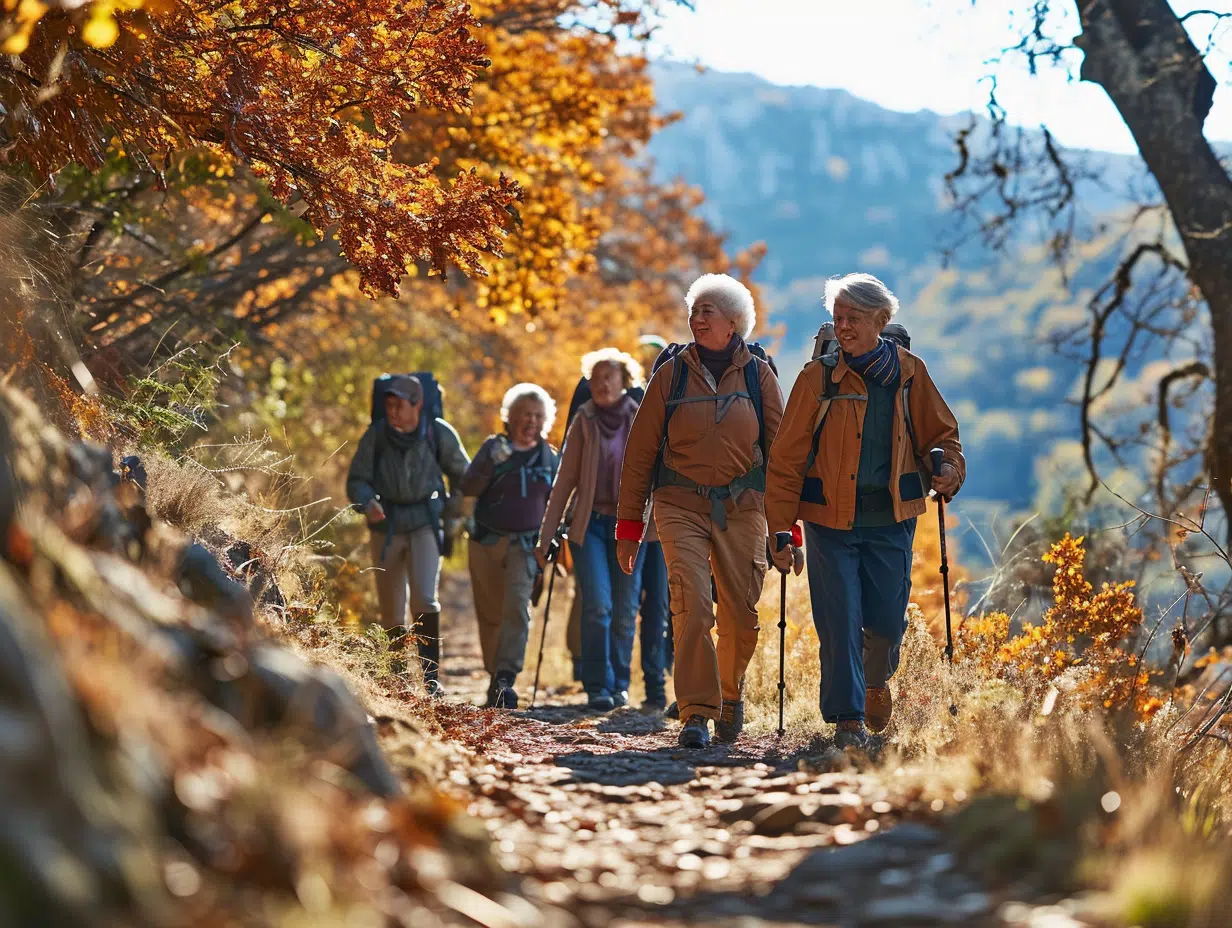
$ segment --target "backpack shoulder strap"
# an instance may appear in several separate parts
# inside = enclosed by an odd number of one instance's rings
[[[655,365],[661,366],[665,361],[664,355],[675,350],[671,358],[672,367],[671,378],[671,387],[667,398],[660,442],[652,475],[652,483],[657,484],[658,475],[661,468],[668,440],[668,427],[675,409],[687,390],[688,366],[679,355],[683,346],[672,344],[660,356]]]
[[[810,451],[806,461],[805,470],[806,475],[812,470],[818,454],[820,438],[824,424],[834,400],[838,396],[839,385],[833,381],[833,371],[837,363],[837,356],[831,354],[819,359],[822,366],[822,394],[819,400],[816,425],[812,435]],[[834,363],[826,363],[832,359]]]
[[[760,368],[757,359],[760,355],[755,355],[755,359],[744,366],[746,390],[757,414],[759,431],[758,442],[762,455],[762,466],[767,463],[767,450],[766,446],[763,401],[760,384]]]

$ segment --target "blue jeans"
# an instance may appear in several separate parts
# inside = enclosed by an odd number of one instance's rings
[[[669,597],[667,570],[661,542],[649,542],[642,545],[644,557],[641,579],[642,602],[641,607],[641,662],[647,696],[663,696],[665,691],[665,673],[669,662],[670,630],[668,621]]]
[[[865,638],[880,638],[878,649],[888,654],[881,660],[883,680],[869,681],[869,685],[883,686],[897,669],[902,639],[907,626],[906,611],[910,595],[912,544],[917,520],[913,518],[894,525],[837,530],[810,523],[805,523],[806,559],[813,617],[820,643],[821,681],[820,704],[824,721],[863,720],[865,712]]]
[[[630,667],[645,549],[639,552],[632,575],[623,574],[616,556],[615,517],[592,513],[582,545],[570,541],[573,554],[576,579],[582,599],[580,679],[588,696],[610,695],[628,688],[631,675]]]

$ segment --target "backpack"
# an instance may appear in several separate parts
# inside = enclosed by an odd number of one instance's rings
[[[663,426],[663,433],[652,474],[658,476],[667,444],[668,424],[687,387],[687,366],[679,357],[688,344],[672,343],[659,354],[652,366],[652,376],[668,361],[673,361],[672,386],[669,392]],[[758,369],[755,363],[744,367],[747,394],[756,411],[759,429],[758,442],[762,452],[763,468],[768,458],[765,437],[764,414]],[[777,377],[777,369],[763,347],[757,341],[746,345],[751,354],[767,363]]]

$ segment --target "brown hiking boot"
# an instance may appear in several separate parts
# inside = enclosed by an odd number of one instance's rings
[[[889,686],[883,687],[866,687],[866,696],[865,720],[869,731],[879,733],[885,730],[891,719],[893,707],[892,695]]]
[[[863,722],[857,719],[840,721],[837,723],[834,744],[840,750],[847,750],[852,748],[863,749],[867,747],[869,739],[867,731]]]

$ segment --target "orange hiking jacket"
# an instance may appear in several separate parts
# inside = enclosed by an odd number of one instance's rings
[[[722,488],[763,462],[759,442],[758,414],[749,398],[737,398],[725,410],[723,400],[679,404],[668,424],[668,439],[664,454],[665,465],[700,485]],[[663,426],[676,363],[669,360],[652,377],[630,431],[621,475],[617,538],[641,540],[643,513],[653,485],[655,464],[663,434]],[[758,366],[767,449],[774,442],[783,413],[783,397],[775,375],[767,363],[755,357],[742,342],[735,351],[732,362],[716,386],[701,362],[692,343],[677,356],[688,368],[684,397],[746,393],[744,366],[751,363]],[[697,512],[711,512],[711,501],[686,487],[668,485],[653,491],[654,502],[662,501]],[[727,511],[761,507],[762,493],[751,488],[724,502]]]
[[[836,367],[828,368],[819,359],[809,362],[795,381],[770,457],[765,502],[769,533],[787,532],[797,519],[840,530],[853,528],[856,506],[856,482],[864,418],[867,407],[867,389],[863,379],[851,369],[840,351]],[[960,481],[965,480],[965,464],[956,419],[932,381],[922,360],[900,346],[901,382],[895,398],[895,412],[892,436],[890,489],[896,522],[924,514],[926,494],[931,482],[929,451],[936,446],[944,449],[943,461],[956,467]],[[813,467],[805,474],[814,431],[825,403],[829,403]],[[829,375],[837,386],[837,396],[825,400],[823,377]]]

